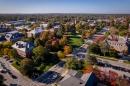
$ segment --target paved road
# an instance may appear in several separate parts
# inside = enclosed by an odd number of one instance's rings
[[[89,39],[84,39],[85,43],[86,44],[83,44],[80,48],[76,49],[73,50],[72,55],[73,56],[76,58],[83,59],[85,58],[87,54],[89,44],[88,46],[87,41],[91,40],[93,44],[93,41],[95,38],[95,36],[102,34],[103,36],[107,31],[108,33],[108,28],[104,27],[102,30],[97,33],[93,34]],[[93,38],[94,38],[94,39],[93,39]]]
[[[107,62],[109,64],[113,64],[111,65],[117,66],[128,69],[130,70],[130,64],[123,63],[118,61],[114,61],[101,58],[96,58],[99,60],[103,62]]]
[[[4,77],[6,79],[5,84],[8,86],[10,86],[10,84],[17,84],[13,86],[45,86],[43,85],[42,85],[37,82],[35,82],[28,78],[24,76],[18,71],[16,69],[12,68],[10,63],[4,59],[2,58],[0,58],[0,63],[2,63],[7,69],[8,70],[14,75],[18,78],[17,79],[13,79],[8,72],[6,73],[1,73]]]

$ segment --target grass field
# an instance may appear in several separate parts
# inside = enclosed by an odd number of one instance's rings
[[[83,40],[79,37],[76,35],[72,35],[74,36],[70,36],[69,40],[69,44],[73,47],[79,47],[83,44]]]

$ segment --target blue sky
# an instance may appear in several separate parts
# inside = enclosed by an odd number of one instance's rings
[[[130,13],[130,0],[0,0],[0,13]]]

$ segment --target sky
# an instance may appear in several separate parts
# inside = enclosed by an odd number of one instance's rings
[[[130,14],[130,0],[0,0],[0,13],[104,13],[108,14],[115,13],[123,14],[123,13],[125,14],[126,13]]]

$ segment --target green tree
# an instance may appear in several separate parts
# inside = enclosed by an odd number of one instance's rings
[[[8,48],[4,48],[4,55],[8,55],[8,54],[10,51],[10,49]]]
[[[34,42],[34,38],[32,37],[28,37],[30,38],[23,38],[22,41],[29,42]]]
[[[101,54],[101,50],[99,45],[95,44],[93,44],[89,46],[89,53],[100,54]]]
[[[88,56],[87,59],[89,60],[90,64],[96,64],[97,62],[97,61],[96,57],[92,56]]]
[[[35,56],[44,56],[46,52],[46,49],[42,46],[41,45],[33,49],[33,54],[34,52]]]
[[[0,86],[7,86],[5,85],[4,84],[4,78],[1,74],[0,77]]]
[[[65,24],[64,26],[65,28],[65,32],[69,32],[68,31],[70,27],[70,25],[69,24]]]
[[[11,42],[4,42],[3,45],[4,48],[11,48],[11,47],[13,43]]]
[[[106,37],[110,35],[110,32],[106,32],[105,35]]]
[[[3,49],[3,45],[4,44],[0,43],[0,49],[1,53],[0,51],[0,56],[3,56],[4,52],[3,51],[4,47]]]
[[[71,57],[72,58],[68,58],[65,65],[67,68],[77,70],[82,70],[85,66],[86,68],[86,64],[87,65],[89,64],[85,61],[87,60],[81,60],[75,59]]]
[[[126,36],[128,32],[126,31],[128,30],[123,30],[119,32],[119,35],[122,36]]]
[[[10,58],[17,59],[19,57],[17,51],[15,49],[11,49],[8,53],[8,55]]]
[[[82,28],[82,27],[81,23],[77,23],[75,26],[76,27],[76,31],[80,31]]]
[[[109,52],[109,56],[112,57],[118,57],[118,55],[117,51],[114,50],[110,50]]]
[[[42,44],[40,44],[40,39],[36,38],[38,39],[35,39],[34,44],[36,47]]]
[[[62,29],[60,27],[56,32],[56,36],[60,38],[62,37],[63,33]]]
[[[37,64],[38,60],[40,64],[40,62],[45,60],[45,55],[46,57],[48,53],[47,49],[40,45],[40,46],[37,47],[33,49],[33,53],[34,53],[33,59],[34,63],[35,63]]]
[[[50,21],[48,24],[47,28],[52,28],[53,24],[54,23]]]
[[[30,75],[32,73],[33,69],[33,61],[30,59],[26,58],[22,60],[20,64],[20,70],[23,75]]]

